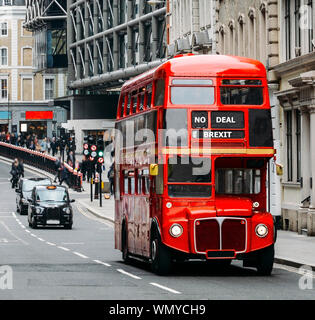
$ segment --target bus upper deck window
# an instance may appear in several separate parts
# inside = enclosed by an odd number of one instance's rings
[[[163,141],[165,146],[179,146],[188,145],[187,118],[187,109],[165,109],[163,116],[163,129],[165,129]]]
[[[179,105],[209,105],[213,104],[215,100],[214,97],[214,87],[212,87],[213,83],[212,79],[175,79],[172,81],[171,94],[171,103]]]
[[[156,106],[161,106],[164,104],[165,86],[165,81],[164,79],[160,79],[155,81],[155,87],[154,104]]]
[[[221,103],[227,105],[263,105],[263,92],[262,81],[253,79],[249,80],[233,79],[224,79],[220,88]]]

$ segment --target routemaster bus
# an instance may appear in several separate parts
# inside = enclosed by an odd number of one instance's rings
[[[243,265],[257,268],[258,274],[269,275],[272,271],[274,256],[275,229],[272,215],[267,211],[266,176],[268,161],[274,154],[269,98],[265,67],[258,61],[242,57],[215,55],[197,55],[189,54],[174,57],[159,66],[128,81],[122,86],[117,113],[115,145],[115,248],[121,250],[123,260],[127,261],[132,257],[141,257],[151,263],[153,271],[159,274],[167,274],[175,260],[203,259],[226,267],[234,259],[243,260]]]

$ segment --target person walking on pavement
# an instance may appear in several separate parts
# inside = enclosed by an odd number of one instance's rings
[[[68,164],[70,160],[72,165],[72,168],[75,164],[75,157],[73,151],[71,151],[73,150],[69,151],[67,158],[67,162]]]
[[[48,154],[50,154],[51,148],[51,141],[49,137],[47,139],[47,148]]]
[[[70,186],[69,178],[69,174],[68,170],[65,165],[61,162],[61,179],[59,185],[62,185],[63,181],[65,181],[69,188]]]
[[[40,150],[42,153],[46,153],[47,149],[47,140],[48,139],[44,138],[41,143],[40,146]]]
[[[114,162],[113,162],[108,172],[108,179],[110,183],[110,192],[112,196],[114,193]]]
[[[57,138],[53,137],[51,142],[52,156],[54,157],[57,152],[57,144],[56,139]]]
[[[62,163],[60,155],[56,160],[55,163],[55,167],[56,173],[54,179],[53,183],[54,182],[55,183],[58,181],[56,181],[58,177],[59,183],[61,180],[61,165]]]

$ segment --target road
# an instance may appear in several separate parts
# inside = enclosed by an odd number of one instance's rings
[[[243,268],[241,262],[235,261],[226,271],[218,271],[199,261],[187,263],[175,264],[172,273],[166,277],[161,277],[151,273],[149,265],[138,260],[129,265],[122,263],[120,251],[114,250],[113,226],[89,215],[74,203],[74,225],[72,230],[67,230],[56,228],[45,229],[41,228],[33,230],[28,227],[27,218],[16,213],[15,192],[10,186],[8,179],[9,165],[0,161],[0,266],[9,265],[13,271],[13,289],[0,290],[0,300],[23,299],[55,299],[62,300],[66,299],[145,300],[164,300],[241,299],[315,299],[315,290],[299,290],[299,280],[301,276],[296,269],[278,265],[275,266],[272,276],[268,277],[257,276],[255,269]],[[32,172],[26,171],[26,176],[35,176]],[[78,198],[81,194],[75,194],[72,198]]]

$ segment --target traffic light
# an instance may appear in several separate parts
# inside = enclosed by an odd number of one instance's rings
[[[101,165],[104,161],[104,142],[102,137],[99,137],[97,141],[97,155],[98,161]]]

